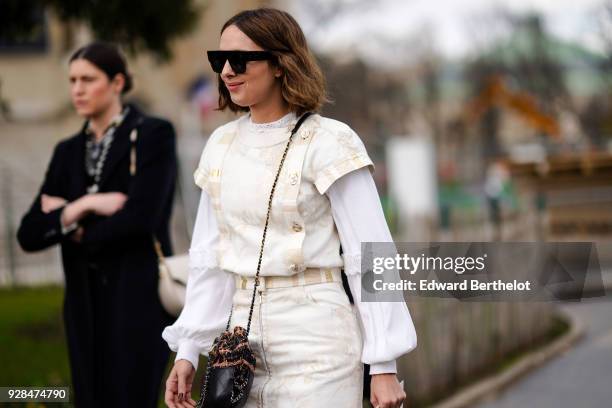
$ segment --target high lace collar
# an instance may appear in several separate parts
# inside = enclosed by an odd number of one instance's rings
[[[293,111],[275,121],[263,123],[252,123],[250,114],[243,116],[238,124],[238,139],[242,144],[253,147],[265,147],[274,145],[287,140],[289,138],[291,129],[297,120],[297,116]]]
[[[270,129],[287,127],[295,117],[295,113],[290,112],[274,122],[258,123],[253,122],[250,113],[248,116],[248,124],[249,130],[260,132],[264,132]]]

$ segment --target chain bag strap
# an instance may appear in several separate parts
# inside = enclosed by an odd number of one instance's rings
[[[268,202],[268,208],[260,248],[256,274],[246,331],[242,326],[237,326],[230,332],[230,327],[232,311],[230,312],[225,331],[215,339],[209,354],[205,376],[202,381],[200,398],[195,407],[202,408],[215,408],[226,407],[239,408],[245,406],[252,383],[256,364],[256,360],[248,341],[254,307],[266,236],[272,205],[273,197],[280,174],[292,140],[302,124],[312,113],[307,112],[300,117],[292,131],[284,151],[273,183]]]

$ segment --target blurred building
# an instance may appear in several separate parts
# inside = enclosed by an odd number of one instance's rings
[[[71,111],[67,75],[68,58],[74,50],[93,39],[88,29],[83,24],[62,23],[50,9],[41,9],[33,13],[33,18],[40,28],[38,37],[27,43],[0,45],[0,79],[2,83],[2,99],[9,102],[12,117],[17,120],[36,120],[56,117]],[[180,109],[190,84],[205,72],[211,74],[204,50],[217,48],[220,29],[223,22],[240,10],[269,4],[264,0],[241,0],[213,1],[195,0],[202,10],[199,22],[190,34],[174,42],[171,47],[174,58],[168,63],[160,63],[150,56],[142,53],[135,57],[129,56],[129,66],[134,75],[135,87],[131,97],[150,107],[154,111],[177,120],[180,115]]]

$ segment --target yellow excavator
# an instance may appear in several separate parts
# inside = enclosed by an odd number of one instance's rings
[[[474,99],[469,103],[464,114],[464,119],[469,123],[476,123],[484,113],[494,106],[498,106],[512,110],[522,118],[532,127],[554,138],[558,139],[560,135],[560,130],[557,121],[552,117],[543,112],[538,106],[535,98],[528,94],[523,92],[515,92],[508,89],[500,75],[495,75],[490,77],[483,91]]]

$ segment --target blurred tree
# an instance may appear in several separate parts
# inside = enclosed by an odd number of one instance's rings
[[[424,114],[432,133],[434,142],[436,146],[440,146],[441,141],[443,121],[441,111],[440,73],[441,64],[435,56],[429,55],[424,60],[421,66],[423,76],[425,92],[425,109]]]
[[[600,39],[604,49],[604,58],[597,61],[596,67],[598,76],[602,85],[597,93],[589,97],[587,102],[581,110],[579,117],[581,127],[590,140],[592,147],[603,149],[608,149],[612,142],[612,27],[612,0],[607,0],[597,11],[599,34]]]
[[[324,107],[324,113],[328,115],[350,123],[361,135],[366,137],[374,133],[373,124],[369,115],[368,80],[368,67],[358,58],[343,63],[337,62],[331,57],[320,56],[319,59],[322,69],[325,74],[329,92],[332,102]]]
[[[500,24],[511,28],[507,40],[501,40],[487,51],[480,55],[466,66],[465,75],[467,83],[471,84],[470,100],[486,91],[492,77],[497,76],[506,78],[516,92],[535,98],[539,112],[555,120],[561,110],[576,113],[571,96],[565,82],[564,67],[551,50],[557,49],[560,44],[546,32],[539,16],[535,15],[522,16],[507,12],[500,13],[497,18]],[[483,149],[483,159],[503,154],[499,141],[500,110],[494,104],[482,117],[479,125]],[[539,129],[538,135],[543,143],[548,145],[549,141]],[[496,21],[490,21],[491,25]]]
[[[188,33],[195,25],[199,12],[199,6],[192,0],[104,0],[0,0],[0,38],[29,37],[37,26],[32,23],[31,12],[42,7],[51,7],[64,22],[79,22],[88,25],[96,38],[121,44],[133,53],[143,50],[151,52],[163,61],[171,58],[170,42],[179,36]]]
[[[292,7],[296,9],[298,15],[309,16],[308,22],[301,22],[306,35],[309,38],[326,27],[328,27],[335,23],[341,18],[345,17],[348,12],[354,13],[365,12],[374,5],[380,2],[380,0],[311,0],[307,1],[294,1],[290,2]]]
[[[407,134],[406,118],[410,115],[411,108],[405,80],[401,75],[395,75],[390,72],[384,72],[370,67],[359,58],[355,58],[350,61],[340,62],[335,61],[333,57],[320,57],[319,59],[328,84],[328,89],[333,103],[325,106],[323,113],[351,124],[373,151],[375,156],[383,156],[384,146],[388,138],[393,135]]]
[[[43,27],[41,23],[43,21],[42,8],[39,0],[0,0],[0,44],[4,45],[11,42],[18,42],[22,43],[31,41],[34,38],[38,37]]]
[[[558,107],[562,107],[570,111],[574,111],[572,100],[565,83],[563,66],[551,54],[554,41],[545,31],[540,15],[532,15],[516,20],[516,28],[518,35],[524,35],[526,41],[529,45],[518,53],[515,63],[512,69],[514,76],[518,83],[539,97],[542,107],[550,114],[554,114]]]
[[[601,10],[598,14],[599,35],[605,48],[605,60],[600,65],[600,70],[604,72],[610,72],[612,69],[612,0],[609,0],[601,6]],[[612,82],[607,85],[612,87]]]
[[[482,115],[478,125],[478,132],[480,139],[481,152],[483,161],[490,157],[498,156],[502,153],[499,141],[499,108],[494,104]],[[485,90],[488,84],[488,78],[494,75],[508,71],[503,65],[497,62],[488,61],[479,58],[467,65],[464,73],[467,83],[470,84],[468,96],[468,100],[473,100],[479,97]]]

